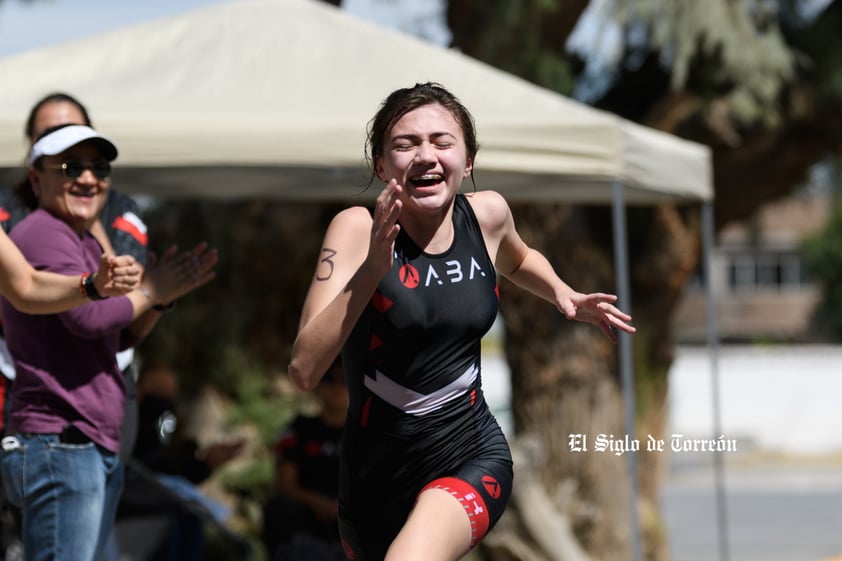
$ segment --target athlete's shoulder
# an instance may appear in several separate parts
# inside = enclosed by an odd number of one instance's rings
[[[335,215],[330,224],[329,231],[334,233],[338,232],[342,235],[352,235],[364,231],[370,231],[372,220],[371,212],[366,208],[362,206],[352,206],[341,211]]]
[[[483,230],[493,230],[498,228],[505,224],[509,218],[511,212],[507,201],[500,193],[490,190],[485,190],[472,193],[466,194],[466,198],[470,204]]]
[[[334,221],[343,221],[358,222],[370,224],[372,220],[371,210],[364,206],[358,205],[356,206],[352,206],[342,210],[334,217]]]

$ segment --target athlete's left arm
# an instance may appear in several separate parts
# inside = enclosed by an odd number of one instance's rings
[[[594,324],[613,342],[617,342],[612,327],[634,334],[635,328],[628,323],[632,317],[613,306],[617,299],[616,295],[601,293],[584,294],[573,289],[561,279],[545,256],[525,243],[517,231],[511,211],[505,199],[496,192],[484,191],[475,194],[469,198],[476,214],[491,257],[499,273],[521,287],[551,303],[568,318]]]

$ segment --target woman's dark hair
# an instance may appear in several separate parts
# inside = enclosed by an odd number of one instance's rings
[[[74,123],[77,124],[83,124],[92,127],[92,123],[84,105],[72,96],[68,94],[60,92],[54,92],[42,98],[34,105],[29,114],[26,122],[24,130],[26,137],[31,143],[35,141],[35,124],[36,118],[40,110],[47,104],[64,102],[74,105],[81,112],[83,119],[83,123]]]
[[[375,116],[368,124],[366,144],[366,158],[371,170],[369,185],[376,177],[376,161],[383,155],[385,136],[395,123],[408,112],[430,104],[439,104],[451,113],[461,127],[469,159],[473,161],[479,149],[474,120],[471,114],[457,98],[440,84],[434,82],[416,83],[414,87],[395,90],[384,100]],[[473,182],[473,171],[471,177]]]
[[[38,113],[46,104],[63,102],[69,103],[77,107],[83,118],[83,123],[74,123],[92,126],[90,118],[84,105],[72,96],[68,94],[60,92],[55,92],[45,96],[38,101],[32,108],[25,123],[24,132],[31,145],[35,140],[35,124]],[[33,191],[27,174],[25,175],[17,185],[13,188],[14,194],[31,210],[38,208],[38,201]]]

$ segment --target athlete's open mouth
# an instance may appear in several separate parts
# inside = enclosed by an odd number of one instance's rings
[[[437,184],[443,180],[443,176],[439,174],[424,174],[424,175],[408,178],[411,184],[416,187],[427,187],[432,186]]]

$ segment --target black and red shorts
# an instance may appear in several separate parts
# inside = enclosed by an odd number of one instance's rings
[[[511,495],[513,476],[511,461],[500,459],[478,459],[469,461],[452,473],[441,476],[428,483],[408,501],[401,500],[355,505],[352,512],[341,504],[339,520],[340,533],[348,558],[353,561],[382,561],[389,547],[403,526],[418,495],[427,489],[436,488],[449,492],[462,504],[471,523],[472,532],[471,547],[475,547],[497,522],[503,514]]]

